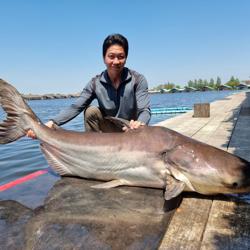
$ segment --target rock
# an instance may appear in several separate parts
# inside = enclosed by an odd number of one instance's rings
[[[162,190],[146,188],[126,187],[115,188],[107,190],[94,189],[90,187],[98,182],[75,178],[64,177],[55,184],[45,201],[44,205],[32,211],[15,202],[0,201],[0,205],[2,214],[0,232],[1,237],[0,245],[0,249],[106,249],[157,249],[166,229],[173,211],[166,212]],[[12,248],[4,248],[11,242]],[[18,247],[21,241],[24,248]],[[12,211],[6,216],[7,210]],[[17,232],[15,238],[12,232]],[[6,228],[9,233],[11,234],[5,234]]]
[[[56,99],[61,99],[72,98],[76,98],[80,96],[80,94],[78,93],[76,94],[46,94],[40,95],[30,94],[26,95],[24,94],[22,95],[24,99],[29,100],[39,100]]]

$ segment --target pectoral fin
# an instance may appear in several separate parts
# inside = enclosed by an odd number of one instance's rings
[[[123,185],[128,185],[128,182],[122,179],[118,179],[120,180],[114,180],[107,182],[99,184],[92,186],[91,186],[92,188],[101,189],[107,189]]]
[[[169,200],[177,196],[183,191],[185,187],[185,183],[177,180],[173,177],[169,175],[167,177],[166,183],[165,196],[165,200]]]

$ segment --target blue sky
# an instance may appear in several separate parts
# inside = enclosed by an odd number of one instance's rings
[[[222,82],[227,82],[232,75],[242,80],[250,80],[250,74],[250,0],[244,0],[161,0],[127,0],[121,1],[105,0],[35,0],[31,1],[9,0],[1,0],[0,5],[1,12],[0,19],[0,78],[4,79],[15,85],[23,93],[73,93],[81,91],[91,78],[105,69],[102,57],[102,44],[105,37],[112,33],[121,33],[128,38],[130,46],[127,66],[145,75],[149,83],[149,88],[169,81],[179,85],[185,85],[190,80],[215,78],[220,75]]]

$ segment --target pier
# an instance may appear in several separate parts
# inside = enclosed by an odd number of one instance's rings
[[[159,249],[164,250],[171,249],[209,249],[213,250],[222,249],[250,249],[250,204],[238,201],[241,196],[236,198],[232,196],[215,196],[213,197],[189,194],[184,194],[181,204],[176,210],[172,218],[161,243]],[[250,162],[250,92],[242,92],[211,103],[210,108],[210,118],[194,118],[192,111],[157,124],[158,125],[165,126],[191,137],[235,154],[244,158]]]

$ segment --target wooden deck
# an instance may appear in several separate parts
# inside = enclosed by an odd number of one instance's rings
[[[240,202],[238,198],[225,196],[209,197],[190,194],[185,194],[180,206],[175,212],[167,229],[159,249],[218,249],[250,249],[250,204],[244,202]],[[235,154],[240,156],[250,161],[250,92],[242,92],[212,103],[210,107],[210,118],[192,118],[193,112],[189,112],[169,120],[159,123],[159,125],[168,127],[181,133]]]

